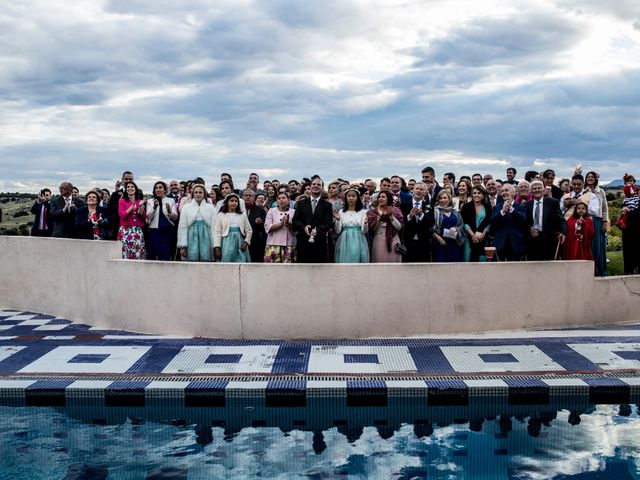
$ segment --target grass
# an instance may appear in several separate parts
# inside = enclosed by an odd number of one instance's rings
[[[623,275],[624,271],[623,266],[623,261],[622,250],[618,251],[612,252],[607,252],[607,259],[609,260],[608,265],[608,271],[610,276],[619,275]]]
[[[2,222],[0,225],[0,235],[30,235],[30,228],[35,217],[30,213],[25,216],[14,217],[14,214],[21,212],[28,212],[33,204],[34,200],[30,199],[17,199],[4,203],[0,203],[0,207],[3,211]]]

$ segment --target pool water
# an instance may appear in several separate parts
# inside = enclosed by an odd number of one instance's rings
[[[72,416],[64,409],[41,407],[0,407],[0,479],[164,479],[259,478],[296,479],[314,478],[455,479],[640,479],[640,421],[637,407],[629,405],[600,405],[577,411],[562,410],[446,424],[442,422],[392,425],[379,418],[374,425],[360,424],[355,417],[325,430],[307,431],[303,427],[249,426],[231,431],[220,425],[186,423],[180,420],[156,421],[139,417],[107,425],[95,412]]]

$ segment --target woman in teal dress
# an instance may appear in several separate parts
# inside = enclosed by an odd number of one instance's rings
[[[472,201],[463,205],[461,209],[461,213],[466,234],[463,250],[463,260],[466,262],[486,261],[485,248],[487,244],[488,232],[490,228],[491,208],[486,191],[483,185],[479,184],[472,187]]]
[[[250,259],[248,247],[251,241],[252,231],[250,224],[245,212],[241,210],[239,198],[238,194],[232,193],[227,196],[216,218],[214,232],[214,247],[215,257],[223,262],[248,263]]]
[[[365,236],[368,230],[367,212],[364,208],[358,190],[350,188],[345,194],[345,203],[341,211],[333,210],[335,232],[339,235],[336,242],[335,251],[335,263],[369,263],[369,250],[367,240]]]

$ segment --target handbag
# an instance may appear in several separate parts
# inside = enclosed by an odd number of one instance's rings
[[[395,252],[399,254],[400,255],[404,255],[407,253],[407,249],[406,246],[401,243],[399,243],[395,245]]]

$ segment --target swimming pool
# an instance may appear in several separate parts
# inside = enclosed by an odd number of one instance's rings
[[[128,412],[90,406],[85,409],[38,407],[0,407],[0,479],[90,479],[321,478],[382,478],[405,479],[440,478],[511,478],[515,479],[592,478],[631,479],[640,477],[640,423],[637,407],[626,404],[591,406],[568,405],[566,409],[538,411],[532,406],[521,405],[520,413],[478,418],[449,420],[464,411],[443,411],[413,424],[401,421],[403,416],[412,417],[411,407],[386,416],[382,411],[374,413],[375,421],[365,421],[373,415],[369,408],[351,410],[351,418],[339,418],[329,409],[305,412],[299,411],[256,423],[250,419],[264,413],[248,407],[239,412],[229,412],[248,421],[246,427],[228,426],[219,418],[223,412],[210,409],[198,412],[202,421],[193,424],[179,418],[157,421],[163,409],[149,410],[149,419],[139,416],[126,418]],[[321,430],[307,428],[314,422],[335,425]],[[297,417],[298,426],[281,420]]]

